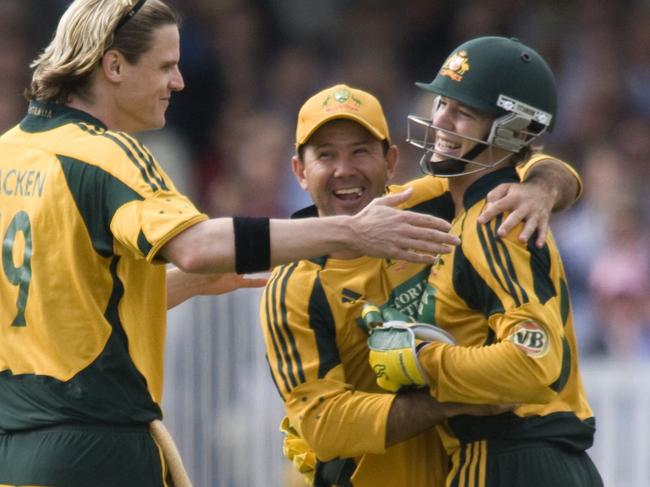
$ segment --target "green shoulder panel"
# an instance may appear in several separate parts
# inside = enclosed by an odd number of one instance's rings
[[[470,308],[481,312],[487,317],[497,313],[503,313],[506,309],[498,296],[490,287],[472,265],[463,251],[462,246],[458,246],[455,251],[453,263],[453,284],[455,293],[466,302]]]
[[[58,156],[64,174],[69,188],[88,231],[95,249],[99,254],[105,257],[111,256],[113,252],[113,237],[110,231],[110,224],[114,214],[122,205],[135,200],[144,200],[141,196],[118,179],[98,167],[70,157]]]

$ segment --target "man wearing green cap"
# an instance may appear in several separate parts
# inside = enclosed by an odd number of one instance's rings
[[[444,484],[447,461],[437,433],[432,427],[447,417],[463,413],[492,413],[494,408],[468,407],[457,404],[439,404],[424,391],[395,395],[382,393],[368,364],[367,333],[360,322],[363,305],[370,302],[414,318],[430,267],[341,252],[276,268],[265,290],[261,306],[261,320],[271,372],[286,406],[288,418],[282,425],[289,436],[285,444],[286,454],[318,485],[369,485],[423,486]],[[366,92],[343,85],[338,85],[322,91],[306,101],[299,113],[296,134],[296,155],[292,160],[293,170],[300,185],[309,192],[316,206],[300,211],[297,216],[356,214],[375,197],[384,193],[398,159],[397,147],[392,144],[381,106],[377,99]],[[398,192],[409,186],[413,193],[405,206],[451,219],[453,206],[444,179],[427,176],[401,187],[391,186],[388,191]],[[530,197],[545,201],[546,214],[550,211],[555,195],[538,194],[534,185],[521,185]],[[565,189],[572,197],[577,192],[570,183]],[[539,155],[532,162],[544,160],[549,156]]]
[[[410,116],[410,121],[425,132],[422,138],[410,137],[413,143],[424,150],[420,165],[430,174],[448,178],[454,212],[451,232],[461,237],[461,245],[433,265],[417,320],[443,328],[457,344],[435,340],[419,344],[407,325],[385,324],[369,336],[370,360],[380,386],[391,391],[424,386],[437,401],[482,404],[518,404],[516,410],[481,418],[462,415],[450,419],[437,428],[452,462],[446,485],[483,487],[530,486],[602,487],[602,480],[586,452],[593,442],[596,422],[585,395],[578,367],[578,356],[567,284],[560,256],[550,234],[541,247],[507,236],[498,239],[496,231],[500,218],[485,226],[477,222],[489,191],[505,182],[517,181],[515,163],[530,156],[532,141],[554,126],[556,111],[556,90],[553,74],[543,59],[533,50],[514,38],[482,37],[466,42],[453,51],[431,83],[418,86],[436,94],[431,120]]]

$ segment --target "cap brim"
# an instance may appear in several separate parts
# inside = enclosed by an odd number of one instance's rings
[[[438,93],[438,91],[433,85],[433,83],[430,83],[416,82],[415,85],[420,88],[431,92]]]
[[[334,120],[345,119],[351,120],[358,123],[368,130],[375,137],[380,140],[387,140],[390,144],[390,139],[376,129],[362,118],[349,114],[339,114],[335,113],[325,117],[312,127],[310,131],[303,135],[302,140],[297,141],[296,147],[299,147],[305,144],[318,129],[327,123]]]

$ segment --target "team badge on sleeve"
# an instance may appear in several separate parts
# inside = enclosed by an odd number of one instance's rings
[[[549,338],[546,329],[539,323],[532,321],[522,321],[516,325],[515,330],[507,339],[512,342],[527,355],[533,358],[541,358],[547,354],[549,347]]]

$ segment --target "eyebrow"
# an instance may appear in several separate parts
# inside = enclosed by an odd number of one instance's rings
[[[367,139],[360,139],[352,142],[348,144],[348,143],[344,144],[347,146],[357,146],[364,145],[368,144],[372,142],[372,138],[368,137]],[[316,144],[312,144],[315,149],[317,149],[327,147],[333,147],[341,144],[337,144],[326,142],[327,143]]]

